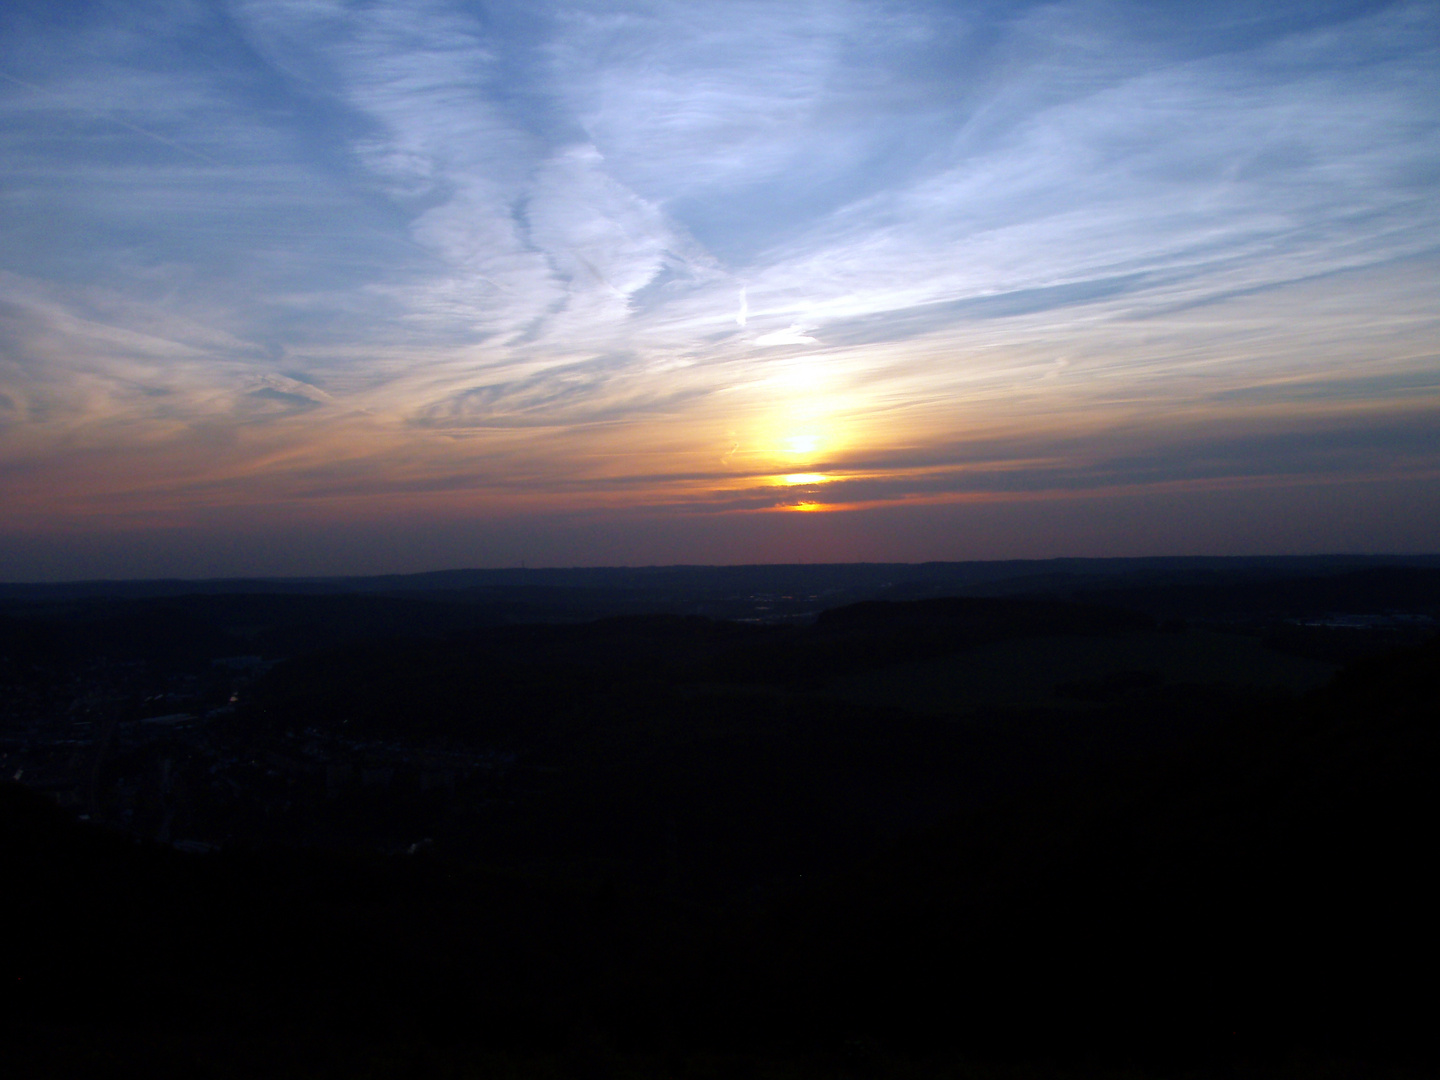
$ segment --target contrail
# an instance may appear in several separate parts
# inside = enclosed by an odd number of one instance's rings
[[[742,287],[739,296],[739,308],[736,317],[736,321],[739,326],[743,328],[746,324],[748,317],[749,308],[748,303],[747,288]]]
[[[84,111],[171,148],[179,152],[211,165],[222,166],[222,162],[192,148],[183,145],[152,131],[145,129],[102,111],[80,107]],[[44,88],[0,71],[0,78],[31,91],[54,98],[54,93]]]

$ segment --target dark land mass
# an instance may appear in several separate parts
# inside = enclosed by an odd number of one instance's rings
[[[6,869],[6,1063],[12,1075],[361,1076],[1422,1076],[1435,1066],[1431,1012],[1434,833],[1440,684],[1440,559],[1067,560],[1039,563],[474,572],[315,581],[0,586],[0,864]]]
[[[93,581],[58,583],[0,583],[0,603],[152,599],[186,597],[316,597],[352,595],[413,598],[490,607],[485,619],[511,622],[579,620],[623,614],[676,613],[730,619],[771,619],[805,615],[865,599],[915,599],[929,596],[1030,594],[1061,596],[1094,590],[1119,589],[1161,593],[1191,585],[1212,598],[1204,602],[1223,610],[1228,602],[1247,612],[1255,607],[1245,591],[1253,585],[1326,580],[1363,571],[1440,569],[1440,555],[1345,555],[1278,557],[1181,557],[1025,560],[910,564],[808,564],[457,570],[367,577]],[[1321,592],[1305,591],[1305,604],[1322,611],[1326,600]]]

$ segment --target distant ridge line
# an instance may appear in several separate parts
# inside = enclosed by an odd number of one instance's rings
[[[465,568],[376,575],[216,577],[208,578],[108,579],[50,582],[0,582],[0,600],[135,599],[174,596],[272,593],[300,595],[453,592],[505,587],[643,589],[667,585],[691,588],[732,584],[753,587],[769,583],[820,588],[830,584],[890,584],[896,582],[952,582],[957,586],[1030,578],[1108,578],[1203,571],[1225,574],[1260,572],[1266,575],[1327,574],[1378,567],[1440,568],[1440,553],[1229,556],[1063,557],[1040,559],[898,562],[738,564],[732,565],[679,564],[655,566]]]

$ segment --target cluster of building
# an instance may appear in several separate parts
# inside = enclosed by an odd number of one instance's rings
[[[0,775],[42,792],[81,818],[189,852],[208,852],[232,843],[333,841],[407,851],[417,842],[405,828],[419,829],[415,807],[432,809],[460,793],[496,790],[515,764],[515,755],[493,750],[350,738],[315,727],[274,732],[257,723],[243,708],[247,688],[271,666],[259,657],[226,657],[203,672],[161,672],[141,663],[86,662],[67,672],[30,673],[0,699]]]

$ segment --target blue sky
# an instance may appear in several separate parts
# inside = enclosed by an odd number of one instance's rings
[[[0,498],[0,577],[398,569],[513,562],[651,562],[1437,548],[1440,439],[1440,6],[1426,3],[357,3],[253,0],[235,3],[9,4],[0,18]]]

